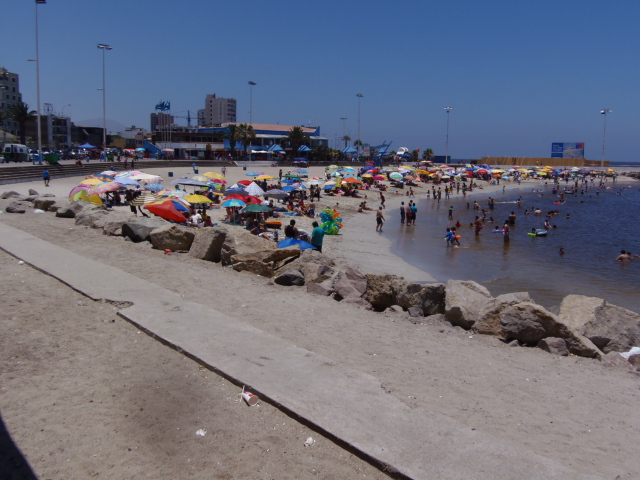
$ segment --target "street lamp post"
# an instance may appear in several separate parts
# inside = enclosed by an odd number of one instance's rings
[[[109,45],[103,44],[98,44],[97,48],[101,49],[103,54],[102,65],[102,75],[103,79],[102,83],[103,101],[103,143],[102,148],[106,160],[106,99],[105,76],[105,51],[113,49]]]
[[[361,116],[360,118],[361,106],[361,98],[363,98],[363,94],[359,93],[356,95],[358,99],[358,148],[357,150],[358,162],[360,158],[360,148],[362,141],[361,143],[360,134],[360,124]]]
[[[607,114],[612,112],[612,110],[607,108],[600,111],[600,113],[604,115],[604,123],[603,142],[602,153],[601,164],[601,168],[605,167],[604,166],[605,153],[606,137],[606,128]]]
[[[43,157],[42,156],[41,124],[41,112],[40,107],[41,103],[40,96],[40,85],[39,62],[39,51],[38,18],[38,4],[46,4],[46,0],[36,0],[35,17],[35,29],[36,51],[36,72],[37,94],[37,130],[38,152],[39,163],[42,164]]]
[[[71,104],[67,104],[63,106],[61,110],[61,117],[65,118],[64,117],[64,109],[68,106],[72,106]]]
[[[449,154],[448,155],[449,145],[449,117],[450,111],[454,108],[452,107],[446,107],[444,108],[447,113],[447,126],[446,143],[445,164],[448,164]]]
[[[249,125],[252,126],[252,90],[254,85],[255,87],[256,83],[257,82],[249,81],[248,84],[250,88],[250,120]],[[251,161],[252,157],[252,143],[250,140],[249,151],[249,161]]]
[[[5,116],[6,112],[5,99],[5,94],[4,90],[8,90],[9,86],[0,86],[0,99],[2,102],[2,122],[0,125],[2,127],[3,135],[3,140],[2,144],[3,148],[6,143],[6,124],[5,126],[6,120]]]

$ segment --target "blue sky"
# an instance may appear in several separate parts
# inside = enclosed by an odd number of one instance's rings
[[[396,1],[357,0],[313,2],[300,1],[132,0],[49,0],[39,7],[41,100],[67,113],[76,123],[102,116],[102,52],[95,47],[104,42],[114,47],[107,54],[107,118],[121,123],[149,128],[149,115],[160,100],[170,100],[173,114],[180,116],[203,107],[206,93],[238,99],[238,121],[249,121],[249,79],[257,83],[253,91],[253,122],[320,126],[323,134],[332,139],[344,135],[342,117],[346,117],[346,133],[357,138],[358,92],[364,95],[361,101],[361,137],[373,145],[393,140],[392,148],[432,148],[436,154],[444,155],[446,138],[446,106],[451,106],[449,153],[454,158],[479,158],[483,156],[550,156],[551,142],[585,142],[587,158],[600,160],[603,136],[602,107],[614,110],[607,118],[607,159],[615,161],[639,161],[640,141],[639,30],[640,1],[536,1],[504,0]],[[3,0],[0,6],[3,18],[0,65],[19,74],[24,101],[34,108],[36,104],[35,64],[25,60],[35,57],[35,0]]]

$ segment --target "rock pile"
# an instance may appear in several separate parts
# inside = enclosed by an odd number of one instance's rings
[[[330,297],[336,301],[355,304],[370,310],[393,312],[407,316],[412,322],[429,321],[446,322],[451,325],[480,334],[495,336],[512,345],[532,346],[557,355],[566,356],[570,354],[604,360],[603,364],[640,370],[640,354],[632,355],[627,359],[620,354],[640,344],[640,315],[607,302],[600,298],[570,295],[563,300],[557,316],[535,303],[526,292],[508,293],[494,298],[486,288],[472,281],[451,280],[444,284],[422,284],[410,282],[396,275],[365,274],[353,266],[338,263],[332,258],[313,250],[300,251],[298,246],[279,249],[275,243],[253,235],[244,229],[223,226],[197,229],[169,223],[159,218],[132,218],[130,214],[116,212],[82,201],[77,202],[33,195],[26,197],[14,192],[5,192],[0,198],[13,200],[6,212],[23,213],[30,207],[56,213],[56,217],[75,218],[75,224],[102,230],[104,234],[122,236],[133,242],[150,242],[153,248],[160,250],[184,251],[195,258],[271,278],[277,286],[305,288],[309,293]]]

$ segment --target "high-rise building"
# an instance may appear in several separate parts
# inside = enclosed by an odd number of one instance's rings
[[[22,96],[19,87],[19,74],[9,72],[6,68],[0,67],[0,95],[1,99],[0,106],[0,110],[6,115],[10,107],[22,101]],[[4,121],[0,123],[0,129],[17,136],[19,135],[19,124],[12,120],[5,119]]]
[[[236,99],[230,98],[225,98],[217,97],[216,94],[207,94],[205,100],[205,109],[198,109],[198,126],[217,126],[226,123],[231,123],[236,122]]]
[[[169,114],[160,112],[162,113],[151,113],[150,117],[151,123],[151,131],[162,130],[167,130],[174,126],[174,117]]]

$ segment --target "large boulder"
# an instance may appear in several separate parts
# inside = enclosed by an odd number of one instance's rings
[[[566,296],[560,306],[560,319],[588,338],[605,353],[614,352],[627,352],[631,347],[640,345],[640,315],[624,308],[611,304],[600,298],[577,295]]]
[[[100,223],[105,220],[109,213],[108,211],[99,209],[85,209],[80,212],[76,214],[75,220],[75,224],[79,226],[86,226],[92,228],[100,228]]]
[[[339,272],[335,268],[335,261],[330,257],[312,249],[308,249],[300,253],[299,257],[287,262],[283,269],[294,269],[298,270],[304,275],[306,284],[317,283],[322,283],[330,279],[333,281]]]
[[[256,236],[244,229],[230,229],[224,239],[220,253],[222,266],[232,265],[235,263],[240,263],[240,260],[234,260],[234,256],[265,250],[274,250],[278,249],[277,244],[262,237]]]
[[[416,283],[409,283],[404,291],[399,292],[397,300],[399,305],[406,309],[415,308],[421,309],[424,315],[431,315],[444,313],[445,309],[445,284],[432,284],[424,285]]]
[[[224,227],[214,227],[210,228],[202,228],[197,230],[195,236],[194,241],[189,252],[189,255],[195,258],[215,262],[220,262],[222,246],[228,233],[228,229]]]
[[[8,191],[1,194],[0,197],[2,199],[7,199],[21,196],[21,194],[17,192],[13,191]]]
[[[244,271],[252,273],[258,275],[266,277],[273,277],[274,271],[272,266],[273,265],[255,261],[249,261],[245,262],[240,262],[230,265],[234,270],[240,272]]]
[[[74,201],[67,199],[58,199],[54,205],[50,206],[48,210],[56,213],[56,217],[63,218],[75,218],[76,215],[84,209],[84,204],[87,202]]]
[[[6,212],[9,213],[18,213],[23,214],[32,206],[31,203],[24,201],[12,201],[6,208]]]
[[[167,225],[154,229],[150,234],[150,239],[154,249],[165,250],[171,250],[175,251],[182,250],[189,250],[195,237],[194,230],[187,227],[172,224],[165,224]]]
[[[472,329],[475,333],[503,337],[505,336],[500,324],[500,314],[506,307],[524,302],[533,302],[530,296],[527,292],[518,292],[499,295],[498,297],[489,299],[482,307],[479,312],[478,319],[473,325]]]
[[[407,284],[406,280],[402,277],[386,274],[367,274],[367,288],[363,298],[372,305],[375,310],[382,311],[394,305],[398,304],[398,296],[406,290]]]
[[[537,347],[549,353],[550,353],[562,356],[568,356],[569,352],[566,341],[564,339],[555,337],[548,337],[544,338],[538,342]]]
[[[330,280],[326,280],[320,283],[312,283],[306,282],[307,288],[307,292],[312,293],[323,296],[329,296],[334,293],[333,286],[333,282]]]
[[[108,216],[102,218],[96,223],[97,228],[101,228],[103,230],[103,234],[111,236],[122,236],[122,229],[125,224],[129,222],[131,218],[129,213],[121,212],[111,212]]]
[[[453,325],[468,329],[472,328],[475,323],[481,318],[480,313],[485,305],[492,299],[490,292],[484,287],[473,281],[467,281],[449,280],[446,285],[445,308],[445,319]]]
[[[243,262],[258,262],[267,264],[271,264],[273,268],[281,262],[289,258],[299,257],[300,251],[299,246],[292,246],[292,247],[262,250],[237,254],[232,256],[231,260],[233,264]]]
[[[154,218],[147,218],[143,217],[141,218],[129,219],[129,221],[123,224],[121,229],[122,235],[128,238],[135,243],[138,243],[146,241],[151,241],[150,234],[156,229],[167,225],[167,222]]]
[[[348,266],[341,274],[334,286],[334,289],[337,295],[342,299],[354,297],[361,297],[367,289],[367,277],[355,267]],[[326,269],[329,273],[329,267],[324,267]]]
[[[305,283],[305,278],[299,270],[295,270],[291,269],[277,276],[274,280],[275,283],[284,286],[303,286]]]
[[[55,198],[48,198],[38,197],[34,199],[34,208],[36,209],[40,209],[44,211],[47,211],[50,207],[56,203],[56,202]]]
[[[557,337],[565,340],[570,352],[579,356],[601,358],[602,352],[588,339],[578,334],[556,316],[541,306],[530,302],[523,302],[504,308],[500,313],[500,324],[504,334],[504,338],[508,340],[514,339],[529,345],[537,345],[543,338],[552,337]]]
[[[29,189],[28,192],[30,196],[39,196],[39,194],[36,190],[32,189]]]

